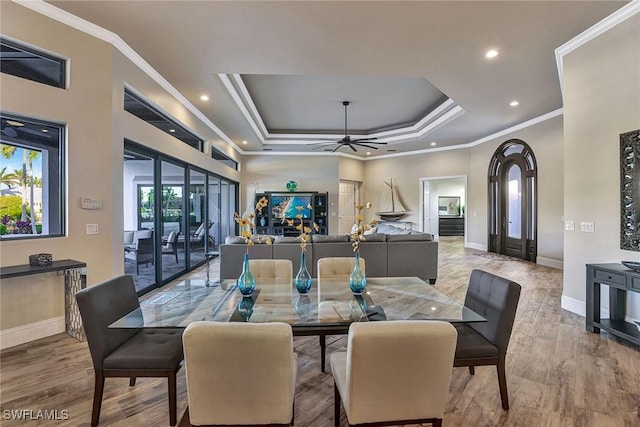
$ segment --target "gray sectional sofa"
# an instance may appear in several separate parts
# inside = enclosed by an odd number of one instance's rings
[[[360,253],[365,262],[366,275],[372,277],[403,276],[416,276],[435,284],[437,277],[438,253],[438,242],[433,241],[431,234],[411,232],[403,234],[391,234],[377,233],[366,236],[366,241],[361,242]],[[317,277],[317,260],[326,257],[354,257],[353,250],[348,235],[313,235],[311,244],[307,244],[306,253],[307,268],[313,277]],[[288,259],[292,261],[294,274],[299,270],[301,250],[298,239],[294,237],[274,236],[273,244],[257,243],[249,248],[250,259]],[[219,249],[220,257],[220,280],[237,278],[241,273],[243,256],[246,251],[246,245],[243,238],[235,236],[229,236]]]

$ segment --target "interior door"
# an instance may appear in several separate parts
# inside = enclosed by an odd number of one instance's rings
[[[523,193],[525,178],[523,170],[518,163],[514,162],[505,168],[501,178],[501,195],[502,199],[501,204],[502,207],[501,218],[502,225],[500,234],[502,253],[509,256],[526,259],[527,236],[526,221],[526,199]]]
[[[339,234],[350,234],[355,218],[356,192],[356,183],[350,182],[339,182]]]

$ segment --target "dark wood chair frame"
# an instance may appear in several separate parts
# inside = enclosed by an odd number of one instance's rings
[[[181,366],[173,370],[115,370],[109,369],[95,370],[95,385],[93,403],[91,426],[97,426],[99,422],[105,379],[111,377],[130,378],[129,385],[134,387],[137,377],[153,378],[156,377],[166,377],[168,382],[168,391],[169,409],[170,425],[174,427],[177,423],[177,386],[176,381],[177,373]]]

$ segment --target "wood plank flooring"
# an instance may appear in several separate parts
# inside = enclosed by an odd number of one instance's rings
[[[466,368],[454,368],[444,426],[456,426],[633,427],[640,427],[640,349],[605,333],[598,335],[585,332],[584,318],[560,309],[562,271],[525,262],[500,259],[479,251],[463,248],[462,238],[443,238],[440,243],[438,289],[463,302],[470,270],[480,268],[511,279],[521,284],[523,288],[507,358],[507,376],[511,411],[502,411],[494,367],[477,367],[475,376],[470,376]],[[87,346],[65,334],[53,336],[0,352],[0,426],[89,426],[93,391],[93,369]],[[107,379],[105,389],[100,426],[169,426],[166,380],[140,378],[135,387],[129,387],[127,379]],[[319,348],[317,337],[295,337],[294,344],[299,356],[295,426],[328,427],[333,426],[332,379],[330,372],[322,373],[319,369]],[[59,417],[64,417],[63,409],[68,411],[68,419],[54,421],[38,420],[22,421],[7,419],[9,410],[32,410],[35,417],[38,410],[58,410]],[[178,374],[178,418],[187,406],[184,370]],[[327,354],[345,348],[344,337],[327,337]],[[204,268],[190,274],[197,277],[204,277]],[[210,265],[215,278],[219,260]],[[341,426],[347,426],[343,412]]]

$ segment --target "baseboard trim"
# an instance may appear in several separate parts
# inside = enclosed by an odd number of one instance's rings
[[[471,242],[467,242],[465,245],[466,248],[469,248],[484,251],[486,252],[488,248],[487,249],[487,245],[480,244]]]
[[[563,261],[550,258],[542,257],[538,256],[535,262],[539,265],[545,266],[558,269],[563,270]]]
[[[586,316],[586,303],[583,301],[563,295],[562,294],[561,301],[561,308],[584,317]]]
[[[57,317],[12,328],[0,331],[0,349],[4,349],[46,337],[65,332],[65,316]]]

